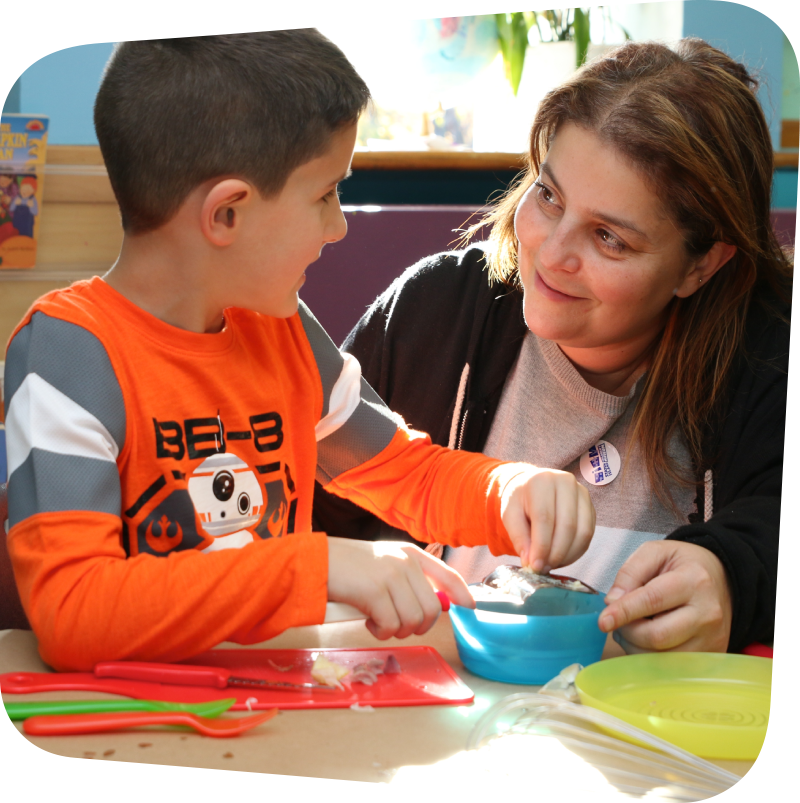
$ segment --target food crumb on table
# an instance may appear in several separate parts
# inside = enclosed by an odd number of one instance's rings
[[[231,752],[227,752],[223,754],[223,758],[229,759],[234,757],[234,754]]]
[[[114,749],[110,749],[103,752],[103,757],[107,757],[111,756],[115,754],[115,750]]]
[[[392,653],[387,658],[383,669],[383,673],[388,675],[395,674],[400,674],[402,670],[396,658]],[[437,672],[440,671],[437,667]]]
[[[97,754],[93,751],[85,751],[84,753],[84,757],[91,758],[95,756]]]
[[[343,690],[344,688],[340,681],[344,677],[349,674],[349,670],[344,666],[336,662],[329,659],[324,654],[319,654],[312,665],[311,672],[311,678],[318,683]]]
[[[141,748],[147,748],[152,746],[152,743],[146,742],[142,742],[144,743],[140,743],[137,745]]]

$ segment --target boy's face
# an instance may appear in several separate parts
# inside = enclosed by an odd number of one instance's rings
[[[230,305],[251,309],[270,316],[285,318],[294,314],[298,306],[298,292],[305,280],[305,269],[318,258],[324,245],[340,240],[346,235],[347,225],[339,203],[336,185],[348,175],[358,127],[354,124],[333,133],[328,151],[294,170],[280,193],[265,199],[256,197],[237,244],[238,261],[235,270],[228,277],[236,282],[235,287],[226,286],[226,294],[235,296]]]

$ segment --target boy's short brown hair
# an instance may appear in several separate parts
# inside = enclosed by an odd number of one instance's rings
[[[236,176],[250,180],[265,197],[280,191],[294,169],[326,151],[331,134],[343,126],[355,123],[371,97],[366,85],[338,47],[313,28],[179,39],[126,42],[117,44],[106,68],[94,106],[94,120],[97,136],[126,231],[138,234],[158,228],[169,220],[195,187],[218,176]]]

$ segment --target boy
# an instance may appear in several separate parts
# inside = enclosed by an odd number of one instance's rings
[[[9,546],[20,594],[44,659],[58,669],[86,669],[106,658],[177,661],[227,640],[254,644],[293,626],[321,623],[327,599],[349,602],[368,614],[368,627],[380,638],[426,632],[440,610],[431,582],[460,605],[473,605],[464,581],[445,565],[410,545],[349,541],[310,532],[314,473],[327,487],[424,539],[457,544],[489,544],[497,554],[515,551],[535,566],[558,565],[585,552],[593,527],[593,510],[572,476],[433,447],[424,435],[409,430],[361,379],[357,361],[341,355],[297,296],[307,265],[347,231],[335,190],[349,170],[359,116],[369,92],[340,51],[314,29],[124,44],[114,50],[94,106],[97,134],[122,216],[124,239],[120,257],[108,274],[47,295],[34,304],[8,344],[5,379],[9,461]]]

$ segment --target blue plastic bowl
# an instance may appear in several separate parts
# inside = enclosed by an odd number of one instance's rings
[[[585,612],[563,615],[528,616],[519,614],[470,609],[451,604],[449,613],[459,655],[465,667],[473,673],[492,680],[518,684],[542,685],[559,674],[564,668],[574,663],[586,666],[600,660],[606,641],[606,635],[598,627],[599,614],[605,607],[602,595],[586,595],[582,607]]]

